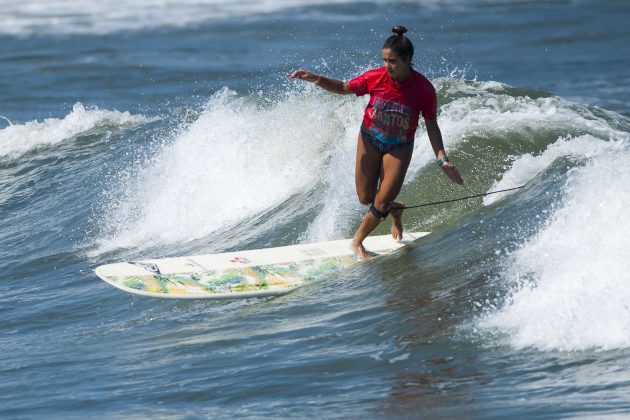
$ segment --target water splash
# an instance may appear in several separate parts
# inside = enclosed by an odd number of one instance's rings
[[[95,107],[86,109],[81,103],[76,103],[71,112],[62,119],[52,118],[46,119],[42,122],[32,121],[22,124],[13,124],[0,131],[0,159],[12,160],[30,151],[43,147],[55,145],[71,139],[92,129],[102,126],[114,126],[119,129],[129,128],[151,120],[141,115],[133,115],[128,112],[101,110]]]
[[[185,128],[134,175],[124,174],[108,193],[113,206],[102,219],[104,236],[98,241],[102,251],[141,244],[172,243],[200,238],[220,229],[225,229],[279,205],[293,195],[311,189],[320,182],[335,144],[344,134],[329,98],[322,96],[293,95],[272,104],[265,102],[261,104],[238,96],[226,87],[211,97],[197,120]],[[309,101],[311,106],[304,106],[304,101]]]

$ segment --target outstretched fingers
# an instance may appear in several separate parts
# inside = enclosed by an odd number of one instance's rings
[[[295,79],[304,80],[310,82],[314,82],[317,78],[314,74],[308,71],[301,69],[292,72],[287,76],[293,79]]]

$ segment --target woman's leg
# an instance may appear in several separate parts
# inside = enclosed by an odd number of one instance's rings
[[[361,204],[368,205],[373,204],[378,191],[379,179],[382,179],[383,171],[382,166],[383,154],[359,133],[356,159],[355,176],[355,183],[357,195]],[[367,232],[365,236],[375,228],[381,221],[366,219],[367,214],[359,229],[355,235],[363,236],[363,232]],[[362,240],[358,242],[354,239],[352,243],[352,248],[356,255],[365,259],[370,256],[362,245]]]
[[[378,185],[382,172],[382,166],[383,154],[377,149],[359,133],[356,159],[355,178],[355,185],[358,198],[361,204],[368,205],[373,204],[378,190]]]
[[[400,192],[413,152],[413,145],[408,145],[389,152],[382,155],[381,166],[378,173],[372,173],[370,179],[377,179],[380,175],[380,184],[378,188],[374,187],[376,191],[372,202],[375,208],[381,213],[385,213],[391,209],[395,198]],[[355,234],[352,245],[355,252],[359,257],[366,258],[369,256],[362,244],[363,240],[377,227],[381,220],[371,212],[367,212],[360,226]],[[402,210],[394,210],[392,213],[393,220],[392,225],[392,234],[396,240],[402,238],[402,221],[401,223]],[[358,168],[359,170],[359,154],[357,157],[357,171],[356,178],[359,179]],[[359,184],[357,180],[357,190],[361,201],[361,196],[359,192]],[[369,202],[360,201],[365,204],[369,204]],[[371,144],[367,144],[377,151]]]
[[[383,168],[384,176],[375,199],[376,206],[382,206],[391,211],[392,223],[391,232],[394,239],[401,240],[403,232],[402,217],[403,210],[395,208],[404,206],[404,204],[399,202],[394,201],[400,192],[403,184],[408,167],[410,163],[413,151],[413,145],[408,145],[386,154],[383,159]]]

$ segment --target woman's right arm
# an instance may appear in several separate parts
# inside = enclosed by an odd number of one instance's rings
[[[308,71],[300,69],[293,72],[289,74],[289,77],[295,79],[304,80],[315,84],[324,89],[333,93],[340,94],[350,94],[355,93],[350,90],[347,82],[343,82],[335,79],[326,78],[320,75],[316,75]]]

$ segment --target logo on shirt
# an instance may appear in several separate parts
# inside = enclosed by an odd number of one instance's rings
[[[374,127],[386,138],[390,141],[396,139],[406,141],[406,133],[411,124],[411,119],[412,109],[402,104],[382,98],[375,98],[372,105],[373,109],[371,120]]]

